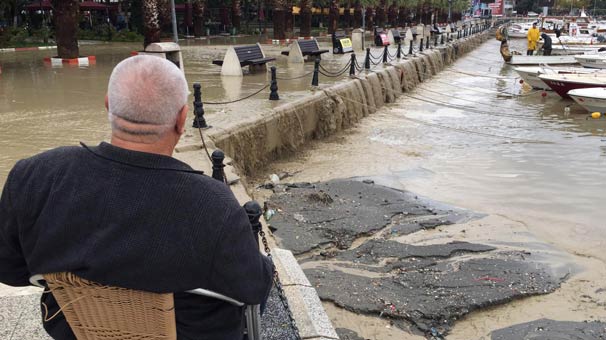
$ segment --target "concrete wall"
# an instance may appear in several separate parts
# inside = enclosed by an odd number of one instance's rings
[[[373,113],[386,104],[394,102],[403,92],[411,91],[421,82],[435,75],[459,57],[472,50],[490,37],[490,33],[485,33],[459,40],[446,46],[424,51],[415,57],[401,60],[358,76],[354,79],[348,79],[328,87],[318,89],[310,95],[293,102],[276,107],[272,112],[258,119],[242,123],[229,130],[209,131],[210,137],[218,147],[234,159],[236,165],[244,174],[249,175],[263,168],[268,162],[293,153],[311,139],[321,139],[353,126],[366,116]]]

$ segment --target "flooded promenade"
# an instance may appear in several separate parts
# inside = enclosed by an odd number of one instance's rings
[[[252,185],[262,185],[272,173],[289,173],[288,182],[315,182],[356,177],[432,199],[432,206],[462,209],[473,213],[473,218],[393,236],[396,240],[420,247],[457,241],[477,245],[462,247],[462,251],[527,253],[536,263],[544,264],[561,283],[559,288],[546,284],[553,293],[526,298],[464,315],[463,319],[454,321],[447,339],[488,339],[492,330],[541,318],[575,321],[606,320],[606,257],[602,250],[606,244],[606,211],[600,207],[606,195],[601,188],[606,176],[602,169],[606,160],[606,120],[588,120],[581,108],[573,104],[569,115],[563,109],[572,103],[550,93],[544,98],[541,93],[523,89],[511,67],[504,65],[498,51],[499,42],[491,39],[438,74],[367,117],[350,129],[310,143],[291,157],[274,162],[250,179]],[[42,64],[42,51],[0,55],[0,150],[0,184],[16,160],[59,145],[75,144],[79,141],[95,144],[109,135],[103,100],[111,68],[138,47],[128,44],[85,45],[83,53],[97,54],[97,65],[86,69],[71,68],[53,69]],[[199,43],[191,46],[183,45],[187,81],[201,80],[206,100],[233,100],[256,90],[267,83],[267,75],[246,76],[242,79],[224,79],[209,62],[222,56],[225,47]],[[369,308],[366,313],[353,313],[325,298],[325,307],[341,334],[352,332],[370,339],[420,339],[424,336],[411,324],[396,324]],[[251,112],[267,110],[278,106],[261,95],[245,103],[218,107],[206,106],[210,124],[240,115],[244,121]],[[282,103],[296,100],[309,93],[309,78],[279,84]],[[300,252],[299,258],[307,273],[328,266],[316,257],[321,254]],[[369,239],[363,237],[345,245],[341,256],[346,260]],[[308,64],[281,74],[287,78],[306,74],[312,66]],[[267,198],[271,193],[266,190],[257,190],[257,199]],[[343,60],[329,58],[326,64],[343,65]],[[491,283],[508,278],[486,276]],[[345,291],[362,295],[353,287],[347,286]],[[331,293],[316,287],[324,298]],[[280,59],[277,67],[286,65]]]
[[[378,237],[421,246],[451,242],[475,242],[496,247],[502,251],[522,251],[535,258],[536,263],[546,264],[554,276],[563,282],[553,293],[523,299],[475,312],[454,323],[447,339],[488,339],[492,330],[542,318],[575,321],[606,320],[606,257],[603,250],[606,244],[606,211],[600,207],[606,196],[601,186],[606,180],[603,169],[606,164],[606,120],[591,120],[582,108],[549,92],[545,98],[541,92],[523,88],[513,68],[504,64],[498,51],[499,43],[491,39],[437,75],[365,119],[353,129],[312,144],[299,155],[273,164],[265,173],[292,173],[287,182],[316,182],[355,177],[417,194],[445,204],[484,214],[483,218],[431,228],[395,238],[380,232]],[[352,269],[334,268],[347,256],[337,250],[336,262],[320,252],[299,254],[307,274],[317,275],[320,293],[336,327],[348,328],[365,338],[390,339],[417,339],[408,332],[397,331],[388,318],[378,318],[379,314],[352,313],[356,308],[343,296],[323,287],[322,276],[338,278],[338,273],[352,273]],[[346,293],[361,296],[372,293],[354,284]],[[351,249],[363,254],[361,242],[354,242]],[[514,41],[514,48],[523,49],[524,40]],[[570,114],[563,109],[570,104]],[[324,254],[335,250],[329,246]],[[258,195],[268,195],[262,189]],[[507,276],[493,280],[508,280]]]

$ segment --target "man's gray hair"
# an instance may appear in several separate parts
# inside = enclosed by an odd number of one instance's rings
[[[174,126],[179,112],[186,103],[188,96],[188,86],[182,71],[176,65],[165,59],[154,56],[141,55],[128,58],[118,64],[114,69],[110,77],[108,88],[108,113],[112,128],[134,135],[141,135],[160,136]]]

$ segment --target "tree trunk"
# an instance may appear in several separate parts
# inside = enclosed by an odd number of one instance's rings
[[[384,28],[385,24],[385,18],[386,20],[385,14],[386,0],[380,0],[378,5],[376,9],[376,17],[375,21],[379,27]]]
[[[362,27],[363,16],[362,12],[362,8],[361,4],[359,0],[356,0],[354,7],[354,11],[353,26],[354,28],[358,28]]]
[[[397,25],[398,10],[397,7],[396,2],[394,1],[390,7],[389,5],[388,14],[388,21],[389,25],[396,27]]]
[[[143,13],[144,35],[144,48],[150,44],[156,42],[160,42],[160,36],[161,30],[160,26],[159,9],[159,4],[157,0],[143,0]]]
[[[338,28],[339,10],[339,1],[337,0],[331,0],[331,2],[329,10],[329,18],[328,33],[330,34],[334,33],[337,29]]]
[[[406,26],[408,19],[407,11],[405,7],[399,7],[398,18],[398,25],[401,27],[406,27],[407,25]]]
[[[307,37],[311,36],[312,7],[311,0],[301,0],[300,3],[301,12],[300,13],[300,37]]]
[[[241,1],[239,0],[232,0],[232,26],[235,27],[237,32],[239,32],[241,27],[241,18],[242,14],[241,7]]]
[[[347,0],[345,5],[344,12],[344,24],[347,29],[351,28],[352,26],[351,6],[351,0]]]
[[[274,39],[279,39],[281,40],[286,38],[286,33],[285,35],[286,27],[286,23],[285,19],[286,11],[286,0],[274,0],[274,6],[273,17]]]
[[[286,30],[288,38],[292,38],[293,37],[294,25],[293,10],[292,12],[293,5],[292,0],[288,0],[286,4],[286,8],[285,19]]]
[[[170,0],[156,0],[157,4],[158,12],[158,16],[160,24],[160,32],[172,31],[172,20]]]
[[[77,37],[79,10],[79,0],[52,0],[52,4],[54,15],[54,23],[58,54],[59,58],[71,59],[79,57],[79,51]]]
[[[204,24],[205,0],[193,0],[192,6],[193,18],[193,32],[195,37],[199,37],[203,36],[204,32]]]
[[[372,31],[374,27],[374,9],[370,6],[366,8],[366,13],[365,18],[366,16],[366,30]]]

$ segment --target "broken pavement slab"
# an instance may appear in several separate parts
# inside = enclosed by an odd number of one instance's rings
[[[275,193],[269,200],[270,207],[278,212],[271,221],[279,243],[301,255],[318,248],[331,249],[300,258],[305,268],[304,272],[322,300],[358,314],[388,318],[404,330],[412,323],[418,332],[439,338],[448,333],[455,321],[473,311],[527,296],[553,292],[563,280],[553,277],[551,268],[535,260],[528,252],[521,250],[501,250],[489,245],[461,242],[413,245],[404,243],[407,235],[415,232],[449,225],[478,216],[471,212],[422,200],[412,193],[373,184],[369,181],[337,180],[321,183],[305,183],[281,185],[275,188]]]
[[[545,340],[601,340],[606,339],[606,323],[593,321],[589,322],[558,321],[547,319],[540,319],[531,322],[515,325],[491,332],[491,340],[517,340],[522,339]]]
[[[468,214],[462,210],[440,210],[429,206],[414,194],[374,184],[368,181],[336,180],[323,183],[303,183],[278,186],[268,202],[269,207],[274,209],[278,212],[270,222],[275,229],[274,234],[279,238],[281,246],[292,251],[297,255],[325,246],[334,246],[339,249],[348,249],[354,240],[360,237],[374,234],[390,226],[406,230],[405,234],[427,228],[432,228],[442,224],[447,225],[464,218],[469,218]],[[432,222],[429,226],[425,224],[427,217],[434,218],[441,215],[443,223]],[[401,226],[405,217],[415,217],[406,221],[406,226]]]

